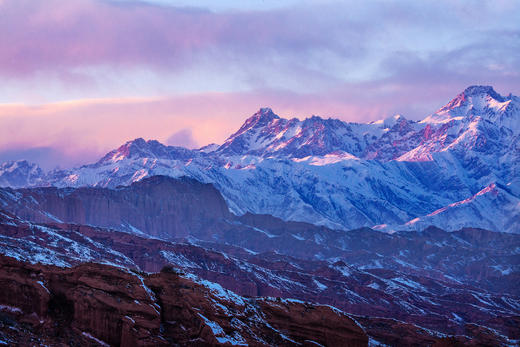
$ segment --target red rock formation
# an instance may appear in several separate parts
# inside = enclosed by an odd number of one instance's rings
[[[0,339],[10,344],[86,345],[135,346],[206,345],[246,344],[255,346],[308,344],[366,346],[369,340],[362,328],[347,316],[328,307],[281,300],[259,299],[245,299],[223,289],[217,285],[203,285],[181,276],[175,270],[167,268],[160,273],[148,275],[106,265],[88,263],[71,268],[27,264],[8,257],[0,256],[0,330]]]
[[[136,270],[140,269],[150,272],[159,272],[163,266],[170,264],[245,296],[269,296],[301,299],[306,301],[332,305],[350,314],[373,317],[387,317],[383,324],[390,335],[380,334],[378,325],[363,325],[368,334],[385,343],[392,343],[405,339],[395,332],[393,318],[401,321],[400,326],[409,331],[422,330],[422,334],[412,334],[411,340],[429,343],[436,339],[436,333],[465,335],[485,341],[493,339],[500,340],[500,334],[516,340],[519,330],[514,317],[518,311],[511,307],[517,302],[516,296],[504,296],[485,292],[474,287],[437,281],[427,277],[408,276],[392,270],[378,269],[359,270],[342,261],[331,264],[321,261],[307,261],[273,253],[255,255],[236,247],[228,246],[220,248],[225,254],[207,248],[219,249],[216,244],[209,244],[205,247],[167,242],[156,239],[143,238],[136,235],[87,226],[58,223],[46,226],[20,221],[14,216],[4,212],[0,219],[1,252],[34,262],[61,263],[68,266],[91,261],[111,263]],[[473,323],[487,328],[481,331],[467,328],[466,323]],[[489,312],[497,312],[496,317],[491,319]],[[325,287],[318,289],[315,279]],[[50,252],[53,258],[46,257]]]

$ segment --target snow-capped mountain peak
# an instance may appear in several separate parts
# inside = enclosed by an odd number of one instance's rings
[[[23,169],[32,170],[37,166],[25,160],[19,160],[17,161],[10,161],[0,164],[0,170],[3,172],[12,172],[18,169]]]
[[[468,97],[487,95],[498,101],[502,102],[506,101],[506,99],[495,91],[492,86],[473,85],[468,87],[464,90],[462,94]]]
[[[518,98],[511,95],[505,97],[499,94],[490,86],[470,86],[443,107],[433,114],[424,119],[421,123],[440,124],[447,123],[454,120],[456,121],[478,116],[485,118],[491,121],[495,121],[499,120],[500,116],[505,113],[516,113],[511,111],[511,108],[518,109],[514,104],[518,104]]]
[[[0,164],[0,186],[20,187],[37,184],[41,183],[44,174],[41,168],[37,164],[29,162],[25,160],[20,160],[16,161],[10,161]]]
[[[325,119],[315,116],[303,120],[280,118],[268,108],[263,108],[249,118],[239,130],[227,139],[215,153],[227,156],[248,156],[286,158],[304,158],[310,156],[323,156],[339,150],[364,159],[412,161],[431,161],[434,153],[450,150],[461,150],[475,149],[480,152],[485,151],[493,151],[509,140],[507,134],[520,134],[520,103],[517,97],[510,95],[506,97],[500,95],[491,86],[470,86],[438,111],[420,122],[408,120],[400,114],[367,124],[351,123],[335,119]],[[506,135],[497,138],[496,130]]]
[[[268,108],[264,108],[250,117],[238,131],[229,137],[217,152],[224,155],[252,155],[262,157],[302,158],[313,155],[324,155],[336,151],[350,152],[352,140],[348,133],[353,131],[348,124],[340,120],[334,119],[325,119],[315,116],[301,120],[296,118],[288,119],[278,117]]]
[[[185,158],[186,156],[191,157],[195,152],[182,147],[171,146],[167,146],[155,140],[149,140],[147,141],[142,138],[138,138],[127,142],[118,148],[108,153],[94,165],[99,166],[116,163],[126,159],[141,159],[145,158],[150,159],[169,159],[167,160]]]
[[[127,142],[118,148],[106,154],[98,163],[117,162],[127,158],[142,157],[140,156],[150,157],[154,157],[157,155],[153,152],[161,147],[165,147],[157,141],[153,140],[146,141],[142,138],[138,138]]]
[[[271,108],[266,107],[260,108],[257,112],[247,119],[239,130],[234,134],[230,138],[236,137],[248,130],[254,128],[264,127],[276,119],[281,118],[273,112]]]

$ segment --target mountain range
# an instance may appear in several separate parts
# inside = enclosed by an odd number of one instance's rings
[[[520,98],[500,95],[490,87],[472,85],[445,106],[418,122],[399,115],[371,123],[352,123],[314,116],[303,120],[281,118],[268,108],[261,108],[221,145],[213,144],[197,149],[167,146],[154,140],[134,139],[113,150],[93,164],[47,172],[24,160],[0,164],[0,287],[0,344],[12,345],[156,346],[160,345],[351,346],[512,346],[520,344],[520,171]]]
[[[362,124],[313,116],[304,120],[279,118],[270,108],[263,108],[246,120],[244,124],[221,145],[209,145],[197,150],[168,146],[153,140],[135,139],[108,153],[95,163],[75,168],[45,173],[35,165],[24,161],[5,163],[0,167],[0,185],[15,187],[55,186],[60,187],[115,187],[129,184],[150,176],[190,177],[205,183],[212,183],[222,194],[234,214],[252,213],[272,215],[286,220],[307,222],[343,230],[368,227],[390,232],[401,230],[420,230],[431,225],[450,230],[466,227],[478,227],[496,231],[519,232],[520,218],[520,98],[512,95],[502,97],[489,86],[470,86],[445,106],[420,121],[408,120],[399,115],[379,121]]]

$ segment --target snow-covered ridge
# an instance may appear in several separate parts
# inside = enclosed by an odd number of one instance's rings
[[[27,185],[28,183],[33,184],[37,184],[42,183],[42,179],[44,176],[43,170],[33,163],[30,163],[25,160],[21,160],[17,161],[9,161],[0,164],[0,187],[22,187]]]
[[[471,86],[461,93],[449,103],[433,114],[424,119],[421,123],[446,123],[455,120],[461,120],[466,117],[479,116],[486,118],[489,117],[489,120],[495,120],[508,111],[508,108],[513,108],[514,104],[518,105],[518,98],[511,95],[505,97],[495,92],[493,88],[489,86]]]
[[[518,224],[513,217],[518,211],[517,203],[520,190],[520,98],[510,95],[504,98],[488,86],[471,86],[438,111],[419,122],[408,120],[400,115],[365,124],[345,122],[337,119],[325,119],[315,116],[303,120],[281,118],[268,108],[263,108],[245,121],[242,127],[219,146],[215,144],[194,150],[164,145],[156,141],[133,140],[110,152],[96,163],[77,168],[32,176],[27,174],[24,182],[5,185],[18,186],[53,185],[60,186],[94,186],[115,187],[128,184],[153,175],[188,176],[207,183],[212,183],[221,191],[232,211],[238,214],[248,212],[273,215],[288,220],[304,221],[341,229],[380,225],[391,226],[391,230],[408,229],[424,223],[440,224],[444,229],[456,229],[451,215],[457,210],[457,218],[474,226],[519,233]],[[467,204],[471,209],[452,204],[468,199],[492,184],[507,189],[498,189],[498,195],[483,194]],[[504,212],[504,223],[488,223],[491,206]],[[0,170],[0,182],[7,175]],[[418,217],[423,223],[411,223]]]

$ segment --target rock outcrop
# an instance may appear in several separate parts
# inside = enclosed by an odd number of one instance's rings
[[[8,257],[0,256],[0,332],[0,340],[10,344],[30,344],[100,346],[239,345],[327,345],[367,346],[368,336],[357,323],[346,315],[330,307],[288,300],[263,298],[243,298],[210,282],[198,282],[172,268],[166,268],[159,273],[150,275],[106,265],[87,263],[71,268],[27,264]]]
[[[507,280],[512,294],[494,292],[445,278],[439,273],[435,274],[416,269],[417,275],[403,273],[404,267],[397,270],[378,268],[357,268],[344,261],[305,260],[271,252],[259,254],[234,246],[205,242],[200,245],[177,243],[89,226],[59,223],[46,225],[25,222],[6,212],[0,212],[0,252],[23,261],[35,263],[57,264],[65,268],[91,262],[105,263],[121,268],[133,276],[141,271],[158,272],[165,266],[172,266],[177,270],[192,274],[246,297],[281,297],[279,303],[288,304],[295,301],[282,298],[295,298],[309,302],[332,305],[355,316],[368,335],[381,342],[390,344],[408,341],[421,345],[429,345],[440,336],[458,335],[457,341],[467,335],[476,341],[495,341],[507,344],[519,339],[518,319],[519,315],[517,290],[514,286],[517,271],[500,277],[503,285]],[[488,247],[507,240],[486,237],[486,232],[466,230],[456,234],[469,240],[473,234]],[[295,317],[267,308],[261,312],[280,322],[285,321],[291,331]],[[428,257],[437,251],[427,240],[422,248],[422,257]],[[501,247],[503,260],[495,256],[495,265],[502,261],[510,262],[514,256]],[[9,299],[23,298],[12,303],[16,307],[32,301],[14,293]],[[366,250],[352,253],[351,259],[363,260]],[[473,257],[472,253],[464,254],[461,247],[455,249],[463,257]],[[442,235],[442,230],[428,230],[423,237],[430,233]],[[407,251],[405,240],[400,239],[401,250]],[[381,251],[377,243],[371,243],[375,252]],[[384,237],[380,242],[389,244],[392,239]],[[319,326],[320,322],[313,322],[312,326]],[[446,257],[445,251],[438,256]],[[327,327],[335,326],[329,321]],[[19,285],[28,288],[19,280]],[[501,234],[489,232],[491,236]],[[504,234],[510,238],[516,235]],[[384,252],[377,257],[382,259]]]
[[[53,222],[60,221],[79,224],[113,228],[120,230],[145,233],[149,236],[159,237],[167,239],[186,237],[194,233],[207,231],[209,227],[217,221],[232,217],[221,194],[210,184],[205,184],[189,178],[173,179],[163,176],[155,176],[139,182],[129,187],[120,187],[116,189],[95,188],[59,189],[53,187],[32,189],[22,189],[14,194],[22,194],[22,202],[10,206],[10,210],[20,218],[38,222]]]
[[[418,329],[424,333],[411,335],[410,339],[421,344],[428,344],[436,339],[436,334],[468,336],[483,342],[490,340],[509,342],[518,339],[519,328],[513,323],[520,313],[518,284],[520,264],[518,260],[520,235],[468,228],[450,232],[431,227],[420,232],[412,231],[387,234],[366,228],[344,232],[300,222],[287,222],[268,215],[246,214],[240,217],[230,213],[221,195],[213,186],[188,179],[176,179],[161,176],[144,179],[129,186],[115,189],[97,188],[68,188],[0,189],[0,253],[25,261],[69,267],[91,262],[103,263],[137,271],[158,272],[167,264],[220,285],[242,296],[293,298],[316,303],[332,305],[350,314],[384,318],[386,333],[380,333],[378,324],[363,325],[369,335],[389,344],[401,335],[394,333],[394,318],[405,329]]]

